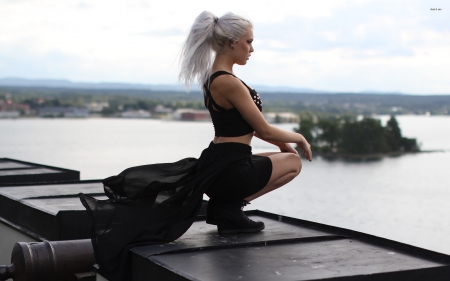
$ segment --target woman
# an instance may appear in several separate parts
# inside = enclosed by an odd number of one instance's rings
[[[289,182],[300,173],[302,163],[297,152],[289,143],[295,143],[303,150],[303,154],[310,162],[312,156],[310,145],[303,136],[297,133],[285,131],[268,124],[261,113],[262,103],[257,93],[232,73],[234,64],[245,65],[254,50],[252,44],[254,40],[252,22],[230,12],[219,18],[206,11],[198,16],[183,47],[181,60],[182,64],[180,79],[188,86],[196,78],[203,87],[204,91],[205,105],[210,111],[215,130],[215,136],[212,144],[208,149],[218,155],[231,150],[248,147],[247,151],[241,153],[251,155],[250,145],[253,135],[279,147],[281,152],[275,153],[266,153],[254,155],[246,161],[235,165],[221,174],[215,182],[206,192],[210,199],[208,207],[207,223],[218,224],[218,233],[254,232],[262,230],[265,225],[261,222],[254,222],[248,219],[240,209],[249,202]]]
[[[207,213],[207,223],[217,224],[219,233],[254,232],[264,229],[264,223],[251,221],[242,211],[242,207],[249,202],[291,181],[301,171],[301,160],[296,151],[287,143],[296,143],[303,151],[303,155],[311,161],[311,147],[302,135],[282,130],[267,124],[261,113],[262,102],[256,92],[236,77],[232,69],[234,64],[244,65],[253,51],[253,35],[251,22],[230,12],[219,18],[208,12],[202,12],[196,20],[182,51],[182,67],[180,78],[188,85],[196,78],[205,88],[205,104],[210,111],[216,134],[209,147],[204,150],[199,158],[186,158],[174,163],[153,164],[128,168],[118,175],[107,178],[103,181],[105,193],[109,199],[101,200],[81,193],[79,198],[93,221],[92,242],[100,274],[112,281],[129,279],[130,275],[128,264],[129,249],[137,246],[167,243],[176,240],[192,225],[200,210],[204,192],[210,197]],[[252,155],[250,145],[253,135],[279,147],[281,152]],[[216,56],[212,64],[213,51]]]

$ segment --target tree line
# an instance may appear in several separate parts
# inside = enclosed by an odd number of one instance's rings
[[[408,138],[403,137],[398,123],[394,115],[389,119],[386,126],[382,126],[380,120],[368,117],[358,120],[354,117],[323,117],[319,118],[311,114],[309,115],[303,115],[299,123],[299,127],[294,130],[303,135],[310,143],[314,151],[325,154],[330,154],[365,155],[396,152],[415,152],[420,151],[416,139]]]
[[[317,114],[328,114],[341,115],[345,114],[378,115],[393,114],[450,115],[450,95],[428,96],[421,96],[394,94],[385,95],[379,94],[320,94],[264,93],[259,93],[264,102],[264,112],[294,112],[311,111]],[[105,114],[110,114],[116,111],[120,111],[117,107],[144,109],[160,103],[166,107],[177,108],[182,107],[203,108],[203,94],[199,92],[169,92],[145,90],[91,89],[47,88],[15,87],[0,87],[0,99],[5,99],[8,95],[14,102],[31,104],[29,106],[52,106],[56,105],[69,106],[81,106],[90,102],[108,102],[112,105]]]

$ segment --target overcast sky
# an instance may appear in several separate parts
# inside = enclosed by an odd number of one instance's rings
[[[220,16],[229,11],[247,16],[254,22],[255,50],[246,66],[235,66],[235,72],[249,85],[288,86],[340,92],[378,91],[417,94],[450,94],[450,0],[402,1],[347,1],[339,0],[325,1],[313,0],[305,1],[297,0],[259,1],[233,0],[218,1],[180,0],[149,1],[103,0],[88,1],[54,0],[0,0],[0,78],[11,77],[38,79],[66,79],[78,82],[121,82],[155,84],[173,84],[177,82],[179,66],[178,57],[183,42],[196,16],[205,9]],[[435,7],[442,10],[429,10]]]

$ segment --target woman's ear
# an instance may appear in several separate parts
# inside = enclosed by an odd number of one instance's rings
[[[237,43],[237,41],[235,42],[231,37],[229,40],[229,45],[231,49],[235,49],[234,48],[235,43]]]

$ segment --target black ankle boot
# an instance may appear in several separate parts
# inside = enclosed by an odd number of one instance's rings
[[[215,200],[211,199],[208,202],[207,206],[206,219],[206,223],[209,224],[213,225],[217,225],[216,215],[217,203]]]
[[[218,204],[216,212],[216,217],[218,229],[219,234],[226,234],[244,232],[257,232],[262,230],[266,227],[263,222],[257,221],[256,222],[248,218],[243,211],[243,207],[249,203],[244,200],[234,202],[226,203],[222,203]]]

